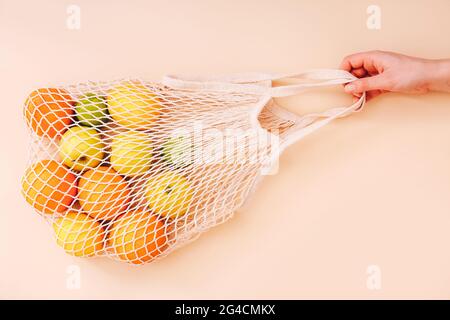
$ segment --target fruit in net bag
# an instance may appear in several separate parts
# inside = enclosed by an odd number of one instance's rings
[[[118,259],[134,264],[141,264],[152,260],[161,254],[167,249],[168,237],[168,229],[162,221],[156,216],[148,212],[142,211],[130,211],[116,220],[110,227],[108,235],[108,247]]]
[[[111,145],[111,157],[110,161],[112,166],[119,174],[132,177],[144,174],[150,170],[152,161],[153,160],[152,153],[153,148],[151,144],[149,135],[143,132],[135,131],[126,131],[121,133],[120,133],[113,137]]]
[[[114,170],[110,167],[103,166],[87,171],[80,177],[79,184],[78,200],[83,211],[93,218],[101,220],[110,220],[125,212],[128,206],[130,191],[127,181]]]
[[[53,160],[44,160],[33,164],[26,171],[22,179],[22,192],[27,202],[33,206],[38,211],[47,214],[59,213],[67,210],[75,198],[77,193],[76,176],[61,164]]]
[[[154,126],[154,124],[160,113],[161,106],[155,93],[148,89],[147,87],[139,83],[129,82],[118,84],[109,90],[107,100],[110,115],[117,123],[130,129],[148,129]]]
[[[57,240],[57,244],[65,250],[69,254],[80,257],[87,257],[92,256],[100,252],[104,246],[105,230],[97,221],[87,215],[86,214],[74,211],[69,211],[64,216],[56,218],[53,224],[53,228]]]
[[[170,165],[176,168],[181,168],[192,164],[194,160],[194,150],[193,146],[192,137],[188,135],[176,135],[171,137],[163,144],[162,149],[162,156],[165,161]]]
[[[75,105],[76,119],[79,124],[86,126],[100,126],[108,121],[108,107],[106,103],[105,98],[97,95],[93,93],[86,93],[82,98],[77,101]]]
[[[74,113],[74,100],[66,90],[57,88],[42,88],[34,91],[29,95],[25,103],[24,115],[28,126],[39,136],[51,139],[59,137],[69,126],[72,121],[72,117]]]
[[[316,70],[284,77],[301,79],[296,84],[271,86],[272,81],[281,76],[263,73],[211,78],[166,76],[162,82],[135,81],[87,82],[59,89],[39,89],[31,94],[24,107],[26,122],[34,132],[31,145],[33,164],[28,168],[22,181],[22,191],[26,200],[52,224],[57,242],[67,253],[82,257],[104,255],[128,263],[138,265],[156,260],[198,237],[203,232],[231,218],[244,204],[283,151],[289,146],[332,121],[360,110],[365,100],[364,94],[351,106],[338,107],[314,114],[296,115],[278,105],[276,98],[291,96],[310,88],[346,84],[357,78],[341,70]],[[56,160],[34,161],[43,158]]]
[[[187,213],[193,199],[194,191],[189,181],[183,176],[175,172],[167,171],[148,178],[146,185],[145,194],[150,208],[156,213],[164,217],[175,219],[183,216]]]
[[[68,129],[63,135],[60,141],[60,156],[64,164],[70,168],[77,171],[83,171],[87,169],[95,167],[100,164],[104,157],[105,144],[104,144],[98,131],[92,128],[81,126],[75,126]]]

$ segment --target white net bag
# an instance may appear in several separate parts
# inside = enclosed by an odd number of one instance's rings
[[[215,78],[187,78],[168,76],[160,83],[137,80],[125,80],[106,82],[91,82],[65,87],[40,89],[33,91],[25,102],[24,115],[31,137],[31,160],[22,180],[22,192],[27,202],[51,224],[56,241],[67,253],[80,257],[107,256],[133,264],[143,264],[165,256],[173,250],[194,239],[204,231],[229,219],[244,203],[262,176],[268,172],[286,147],[336,118],[344,116],[360,109],[364,103],[365,95],[351,106],[334,108],[322,113],[299,116],[279,107],[273,98],[297,94],[308,88],[344,84],[355,79],[350,73],[337,70],[318,70],[297,75],[250,74]],[[286,78],[303,79],[301,83],[272,87],[272,79]]]

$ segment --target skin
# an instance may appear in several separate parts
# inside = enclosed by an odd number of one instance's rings
[[[446,92],[450,93],[450,59],[432,60],[413,57],[391,52],[379,51],[369,51],[350,55],[344,58],[341,64],[340,68],[351,73],[360,79],[345,85],[345,91],[353,95],[355,99],[361,96],[362,92],[366,91],[367,99],[370,100],[377,96],[386,92],[395,92],[411,94],[422,94],[432,91]]]

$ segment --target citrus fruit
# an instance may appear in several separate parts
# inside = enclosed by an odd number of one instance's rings
[[[102,166],[97,168],[87,171],[81,176],[78,184],[79,188],[78,197],[79,203],[84,212],[96,219],[105,220],[111,219],[124,212],[128,205],[130,192],[128,184],[125,179],[110,167]]]
[[[142,264],[152,260],[164,252],[167,248],[168,237],[167,230],[164,223],[155,216],[148,212],[136,211],[131,211],[120,217],[112,224],[108,234],[108,246],[118,259],[129,262],[133,264]]]
[[[52,214],[56,212],[62,212],[68,209],[75,197],[77,192],[76,181],[76,176],[61,164],[53,160],[43,160],[32,165],[27,169],[22,179],[22,192],[27,202],[40,212],[48,214]]]
[[[109,112],[112,118],[119,124],[131,129],[148,129],[153,126],[160,113],[161,107],[160,103],[156,95],[145,86],[141,84],[132,82],[122,83],[115,86],[108,92],[107,101]]]
[[[69,254],[80,257],[86,257],[94,255],[103,249],[104,243],[105,231],[99,223],[87,215],[86,214],[73,211],[69,211],[64,216],[56,218],[53,223],[53,227],[58,245],[64,249]]]
[[[42,88],[34,91],[29,95],[25,103],[25,109],[24,111],[27,125],[39,136],[49,138],[51,139],[56,138],[66,130],[72,121],[72,117],[74,113],[74,107],[75,102],[68,92],[66,90],[57,88]]]
[[[87,93],[81,98],[76,102],[75,106],[76,118],[79,124],[87,126],[98,126],[103,124],[107,122],[108,118],[108,109],[105,98],[97,95],[93,93]]]
[[[150,138],[146,133],[137,131],[128,131],[117,134],[113,137],[111,145],[111,156],[110,161],[112,166],[119,174],[132,177],[143,174],[150,170],[153,157],[152,156],[152,148]]]

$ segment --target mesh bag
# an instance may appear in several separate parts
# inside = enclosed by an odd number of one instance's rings
[[[107,256],[133,264],[142,264],[162,257],[199,236],[202,232],[227,220],[241,207],[261,178],[270,171],[281,153],[286,147],[336,118],[345,116],[361,108],[365,100],[364,95],[352,106],[334,108],[324,112],[298,116],[278,106],[274,98],[298,94],[306,89],[348,83],[355,79],[350,73],[337,70],[318,70],[297,75],[251,74],[211,78],[188,78],[168,76],[160,83],[137,80],[122,80],[107,82],[90,82],[64,87],[37,89],[30,94],[24,105],[24,117],[30,130],[31,142],[31,160],[22,180],[22,192],[26,200],[52,227],[57,244],[70,254],[81,257],[96,256]],[[293,78],[294,84],[272,87],[272,79]]]

